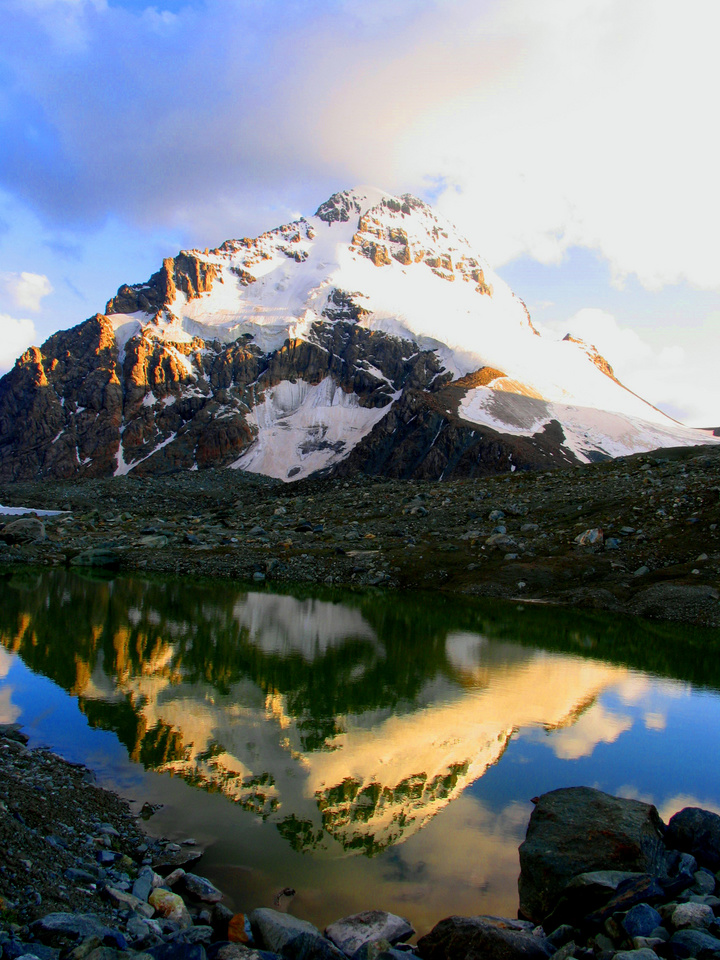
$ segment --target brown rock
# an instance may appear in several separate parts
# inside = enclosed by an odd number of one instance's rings
[[[244,913],[237,913],[229,920],[227,938],[231,943],[249,943],[250,939],[246,929],[246,918]]]

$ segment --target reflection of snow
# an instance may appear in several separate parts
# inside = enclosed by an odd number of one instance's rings
[[[7,676],[15,657],[7,651],[4,647],[0,646],[0,678]]]
[[[475,671],[480,662],[482,648],[487,644],[486,638],[476,633],[464,632],[448,635],[446,642],[446,655],[449,662],[458,673]]]
[[[236,604],[233,610],[233,614],[238,624],[247,628],[252,642],[260,647],[266,655],[298,653],[307,661],[311,661],[319,654],[350,639],[361,639],[376,642],[376,634],[359,611],[343,605],[313,600],[299,601],[289,596],[255,593],[249,593],[246,598]]]

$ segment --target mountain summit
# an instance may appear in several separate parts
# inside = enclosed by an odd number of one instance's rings
[[[363,187],[333,195],[310,216],[256,237],[227,241],[215,250],[188,250],[168,259],[146,283],[122,286],[101,313],[27,351],[0,383],[0,476],[7,479],[159,473],[219,466],[246,470],[289,481],[323,470],[341,474],[356,471],[404,477],[441,477],[582,462],[664,446],[709,442],[708,435],[680,426],[621,385],[596,349],[576,340],[550,341],[538,336],[525,306],[451,225],[419,199]]]

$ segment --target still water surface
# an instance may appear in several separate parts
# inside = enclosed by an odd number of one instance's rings
[[[201,871],[218,883],[238,910],[271,903],[274,894],[288,885],[298,890],[290,911],[322,925],[344,914],[378,906],[407,916],[422,934],[446,914],[515,913],[517,906],[518,845],[524,836],[533,796],[562,785],[585,784],[654,802],[665,819],[689,802],[720,810],[720,644],[715,634],[538,607],[491,603],[467,604],[437,596],[340,595],[332,592],[283,594],[231,585],[119,578],[109,582],[64,572],[12,574],[0,583],[0,722],[18,721],[36,742],[95,769],[99,779],[139,805],[146,800],[165,804],[148,826],[172,839],[191,835],[207,847]]]

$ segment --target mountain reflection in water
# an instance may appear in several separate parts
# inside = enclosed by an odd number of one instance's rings
[[[505,605],[466,605],[435,596],[430,603],[396,596],[303,597],[241,590],[238,586],[119,578],[108,583],[60,571],[39,575],[19,574],[0,584],[0,642],[38,674],[49,677],[76,698],[90,725],[115,732],[132,759],[148,769],[177,776],[196,788],[223,795],[274,834],[282,845],[315,861],[385,853],[385,879],[403,875],[390,849],[406,842],[449,806],[500,760],[517,731],[539,730],[556,739],[556,757],[586,756],[600,743],[612,743],[633,724],[625,715],[610,712],[597,701],[603,692],[629,684],[650,647],[658,673],[676,674],[674,645],[700,643],[691,630],[658,645],[659,628]],[[489,844],[511,874],[529,808],[509,816],[512,825],[500,855],[497,837],[476,840],[478,850]],[[0,690],[0,712],[12,712],[12,693]],[[494,869],[489,868],[469,885],[480,889]],[[561,733],[572,726],[575,734],[562,745]],[[599,660],[609,648],[616,663]],[[453,840],[447,848],[463,861]]]

